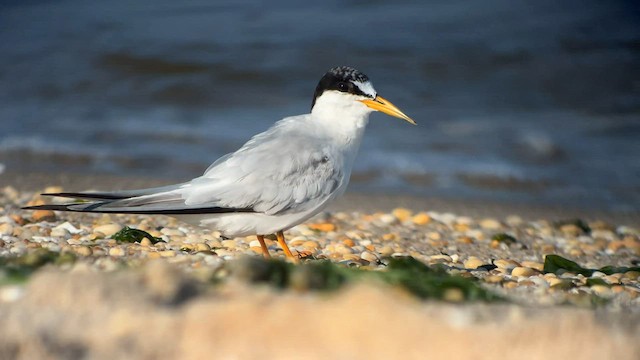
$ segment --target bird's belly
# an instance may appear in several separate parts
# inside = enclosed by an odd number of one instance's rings
[[[278,215],[270,215],[258,213],[242,213],[208,214],[182,215],[176,217],[187,223],[220,231],[223,236],[230,238],[260,234],[262,235],[273,234],[279,231],[288,229],[303,222],[311,217],[321,211],[320,209],[303,213],[299,213]]]

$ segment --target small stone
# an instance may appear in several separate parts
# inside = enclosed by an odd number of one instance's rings
[[[348,238],[344,238],[346,239],[342,240],[342,243],[347,246],[351,247],[355,246],[355,242],[352,239]]]
[[[393,254],[394,252],[393,248],[390,246],[386,245],[384,246],[377,251],[383,256],[387,257]]]
[[[222,247],[228,248],[230,249],[234,249],[238,246],[237,245],[235,241],[236,240],[223,240],[222,242],[221,240]]]
[[[564,233],[566,235],[575,237],[580,235],[583,234],[583,230],[578,226],[575,224],[571,223],[569,224],[565,224],[561,226],[560,227],[560,231]]]
[[[421,212],[412,217],[412,222],[417,225],[424,225],[430,222],[431,222],[431,218],[427,213]]]
[[[572,288],[575,286],[572,281],[568,279],[549,278],[547,279],[546,279],[548,284],[549,284],[551,289],[558,290],[567,290]]]
[[[64,238],[71,234],[65,229],[60,227],[56,227],[52,229],[51,228],[50,236],[55,237],[62,237]]]
[[[148,247],[153,246],[153,244],[149,238],[145,237],[140,240],[140,245]]]
[[[12,225],[8,223],[3,223],[1,224],[0,225],[0,235],[9,235],[13,234],[13,231],[14,229]]]
[[[534,269],[538,271],[542,272],[543,270],[544,265],[542,263],[531,261],[522,261],[521,264],[522,266]]]
[[[479,224],[483,229],[490,230],[496,230],[501,229],[502,225],[498,220],[490,218],[486,218],[486,219],[481,220]]]
[[[334,251],[340,254],[351,254],[353,253],[353,249],[343,244],[337,244],[334,249]]]
[[[594,293],[600,296],[608,298],[609,297],[613,296],[614,294],[610,287],[605,285],[594,285],[589,288],[594,292]]]
[[[512,276],[523,277],[528,277],[533,276],[538,274],[538,271],[535,270],[527,267],[516,267],[512,269],[511,274]]]
[[[399,239],[398,235],[394,233],[387,233],[382,235],[382,240],[387,241],[394,241]]]
[[[397,221],[396,217],[390,214],[382,214],[379,219],[383,223],[389,225],[394,223]]]
[[[636,271],[629,271],[623,274],[623,278],[634,280],[636,280],[640,278],[640,272]]]
[[[511,270],[516,267],[520,266],[520,264],[512,260],[504,259],[494,260],[493,264],[499,268],[504,269]]]
[[[506,223],[510,226],[514,227],[519,226],[523,224],[523,220],[520,216],[514,215],[509,215],[505,220]]]
[[[488,283],[499,283],[503,281],[503,277],[499,275],[489,275],[484,278],[484,281]]]
[[[531,287],[536,286],[536,283],[532,281],[528,280],[522,280],[524,281],[520,281],[516,284],[518,284],[518,287]]]
[[[364,251],[360,254],[360,258],[361,258],[364,260],[375,263],[378,261],[378,257],[376,255],[369,251]]]
[[[35,222],[52,222],[56,220],[56,216],[54,212],[50,210],[34,210],[32,214],[32,220]]]
[[[212,239],[214,240],[210,240],[206,241],[206,244],[210,246],[213,249],[221,248],[222,246],[221,241],[217,239]],[[269,243],[266,241],[265,241],[265,242]]]
[[[480,266],[484,265],[484,262],[480,259],[476,257],[472,256],[470,256],[463,264],[465,268],[470,269],[476,269]]]
[[[185,243],[181,244],[180,245],[180,250],[182,251],[189,252],[194,250],[195,246],[196,245]]]
[[[309,249],[314,250],[320,248],[320,246],[318,242],[314,241],[305,241],[301,246],[306,249]]]
[[[334,224],[330,223],[316,223],[314,224],[308,224],[308,228],[316,231],[325,232],[335,231],[336,227]]]
[[[73,248],[75,253],[81,256],[91,256],[92,254],[92,249],[86,246],[77,246]]]
[[[199,243],[195,244],[194,250],[198,252],[210,252],[211,250],[211,248],[205,243]]]
[[[471,244],[474,242],[473,238],[472,238],[468,236],[461,236],[456,239],[457,242],[465,244]]]
[[[611,288],[612,292],[617,294],[625,291],[625,286],[619,285],[612,285]]]
[[[165,227],[163,228],[162,228],[160,232],[164,235],[171,237],[179,236],[183,236],[185,235],[184,232],[181,231],[177,229]]]
[[[120,257],[125,255],[125,252],[123,248],[119,247],[114,247],[109,249],[109,255],[112,256],[116,257]]]
[[[399,220],[400,222],[404,222],[409,219],[412,215],[412,211],[405,208],[397,208],[392,211],[393,216]]]
[[[452,262],[452,260],[450,256],[442,254],[438,254],[440,255],[435,255],[430,257],[430,260],[435,263],[448,263]]]
[[[159,253],[161,257],[175,257],[176,255],[176,251],[172,250],[166,250],[158,252]]]
[[[26,224],[27,221],[21,216],[17,214],[11,214],[10,217],[15,223],[21,226]]]
[[[107,223],[109,224],[100,225],[93,228],[93,231],[96,232],[103,234],[106,237],[110,237],[115,234],[119,231],[122,230],[123,226],[119,224],[113,223]]]

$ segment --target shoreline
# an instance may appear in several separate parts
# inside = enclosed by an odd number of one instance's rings
[[[613,211],[601,208],[581,207],[559,204],[537,204],[474,198],[466,199],[432,196],[414,196],[407,194],[381,193],[365,193],[347,190],[345,194],[327,208],[328,212],[344,211],[371,212],[388,212],[396,208],[405,208],[415,211],[434,211],[478,218],[492,217],[503,218],[514,215],[526,220],[539,220],[560,221],[574,219],[589,221],[601,220],[607,222],[636,227],[640,225],[640,211]],[[40,191],[50,186],[58,186],[67,191],[104,190],[123,190],[166,185],[182,181],[174,179],[116,176],[108,174],[79,174],[68,172],[51,173],[45,172],[5,172],[0,174],[0,187],[11,186],[20,191]]]

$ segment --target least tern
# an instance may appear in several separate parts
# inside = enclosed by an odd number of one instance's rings
[[[48,193],[43,195],[82,199],[82,202],[24,207],[29,210],[42,209],[64,211],[106,213],[155,214],[170,215],[192,224],[217,230],[225,237],[232,238],[242,236],[256,235],[265,257],[270,257],[263,236],[274,233],[286,256],[296,261],[285,241],[283,232],[319,213],[333,200],[344,192],[348,184],[354,163],[370,114],[377,111],[417,124],[389,101],[378,95],[368,77],[354,68],[343,66],[330,69],[321,79],[315,90],[310,113],[284,118],[262,133],[256,135],[234,153],[227,154],[216,161],[199,177],[187,182],[163,187],[117,192]]]

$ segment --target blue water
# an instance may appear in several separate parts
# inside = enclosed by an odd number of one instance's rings
[[[368,74],[379,92],[419,122],[418,128],[379,114],[373,114],[355,169],[351,188],[356,190],[606,207],[613,210],[640,209],[640,11],[634,2],[610,1],[401,1],[332,1],[323,3],[238,1],[22,1],[0,2],[0,163],[5,171],[70,171],[188,179],[201,173],[214,159],[237,148],[250,137],[284,116],[308,112],[316,82],[329,67],[349,64]]]

